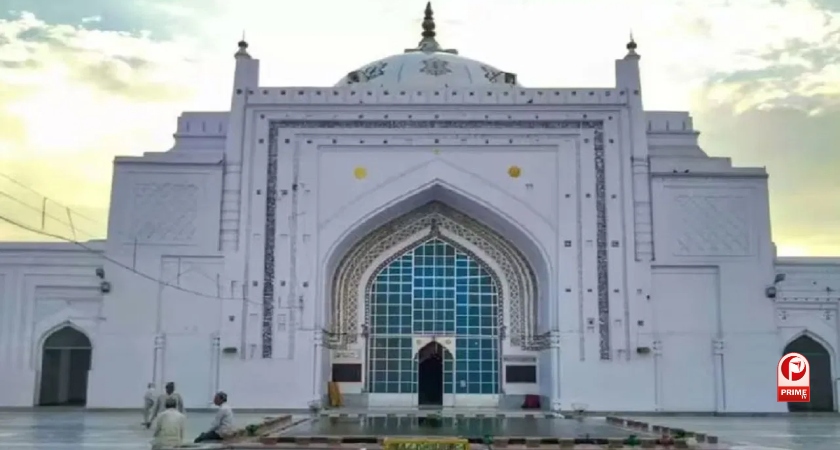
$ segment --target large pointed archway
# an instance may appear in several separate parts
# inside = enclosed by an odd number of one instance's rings
[[[84,333],[69,325],[65,325],[49,334],[43,341],[38,392],[38,406],[58,406],[62,405],[85,406],[87,399],[88,381],[92,352],[92,345],[90,340]]]
[[[830,412],[835,411],[834,398],[834,385],[832,377],[832,355],[824,345],[806,333],[799,336],[793,340],[784,348],[783,355],[792,352],[802,354],[809,361],[810,371],[811,401],[807,403],[788,403],[788,411],[793,412]]]
[[[378,228],[354,245],[341,260],[333,279],[329,333],[333,338],[342,340],[346,344],[356,343],[368,330],[370,322],[370,295],[376,276],[390,263],[412,249],[433,238],[443,239],[484,265],[490,275],[497,278],[499,326],[504,327],[506,336],[513,345],[528,348],[536,334],[538,292],[534,272],[523,254],[506,239],[485,225],[440,202],[433,201]]]
[[[328,335],[332,338],[333,380],[350,381],[336,370],[350,365],[347,355],[359,355],[357,373],[362,373],[363,393],[380,394],[375,401],[390,402],[393,394],[401,395],[401,402],[422,403],[442,393],[446,405],[456,400],[489,405],[502,391],[502,348],[508,348],[518,352],[535,352],[537,317],[537,284],[533,270],[517,247],[489,227],[441,202],[433,201],[381,226],[357,242],[343,257],[333,279]],[[434,339],[445,339],[450,357],[442,359],[440,368],[417,358],[419,345]],[[429,375],[442,369],[442,390],[433,396],[420,372]]]

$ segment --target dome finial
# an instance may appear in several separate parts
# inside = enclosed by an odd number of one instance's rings
[[[431,5],[431,1],[428,1],[424,13],[424,18],[422,24],[423,31],[421,35],[425,39],[435,40],[436,33],[435,31],[436,25],[434,21],[434,16],[433,10]]]
[[[422,22],[422,28],[423,30],[421,34],[422,38],[417,47],[417,48],[406,50],[406,53],[413,52],[441,52],[457,54],[457,50],[451,49],[442,49],[436,38],[436,26],[434,18],[434,13],[431,5],[431,1],[428,1],[424,11],[424,18]]]

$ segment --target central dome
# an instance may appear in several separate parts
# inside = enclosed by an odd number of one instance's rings
[[[506,72],[488,64],[460,56],[456,50],[443,49],[435,39],[435,26],[431,4],[427,2],[423,24],[423,37],[417,48],[373,62],[349,73],[337,83],[337,87],[359,84],[386,87],[390,86],[425,87],[435,87],[518,86],[515,74]]]

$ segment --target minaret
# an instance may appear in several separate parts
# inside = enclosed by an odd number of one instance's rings
[[[242,236],[240,232],[240,220],[242,208],[244,203],[242,190],[243,150],[246,144],[245,128],[247,99],[258,90],[259,82],[259,60],[251,57],[248,51],[248,44],[244,38],[238,42],[238,50],[234,53],[235,64],[233,86],[226,137],[225,152],[225,171],[223,183],[221,233],[220,246],[222,251],[231,252],[239,249]]]
[[[238,42],[238,49],[234,55],[235,61],[234,88],[234,99],[237,95],[237,89],[245,89],[249,88],[253,90],[258,86],[259,74],[259,60],[252,58],[248,51],[248,44],[244,38]]]
[[[616,61],[616,75],[617,87],[626,89],[631,98],[636,96],[641,103],[641,92],[640,69],[639,64],[640,56],[636,51],[638,46],[631,32],[629,41],[626,45],[627,53],[624,58]],[[638,94],[633,94],[635,92]]]
[[[629,160],[630,164],[625,170],[629,169],[630,173],[622,187],[622,200],[626,210],[632,213],[632,227],[627,227],[624,231],[628,249],[632,249],[625,263],[631,268],[627,272],[632,275],[636,287],[641,294],[625,297],[624,306],[632,319],[624,323],[624,332],[625,352],[627,359],[632,358],[634,346],[653,346],[652,343],[638,337],[641,330],[634,326],[638,321],[649,321],[652,314],[649,303],[645,299],[644,295],[650,295],[652,283],[649,263],[654,260],[653,227],[649,155],[647,135],[648,121],[643,106],[638,47],[632,33],[626,47],[627,52],[623,58],[616,60],[616,87],[623,92],[622,98],[626,99],[626,106],[621,113],[622,159]]]

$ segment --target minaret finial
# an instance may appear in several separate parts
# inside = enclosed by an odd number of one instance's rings
[[[626,45],[626,49],[628,50],[627,57],[638,57],[638,55],[636,51],[637,47],[632,30],[631,29],[628,43]]]
[[[248,43],[245,39],[245,31],[243,30],[241,39],[238,43],[238,50],[235,54],[236,58],[244,57],[245,58],[251,58],[247,51],[248,47]]]

